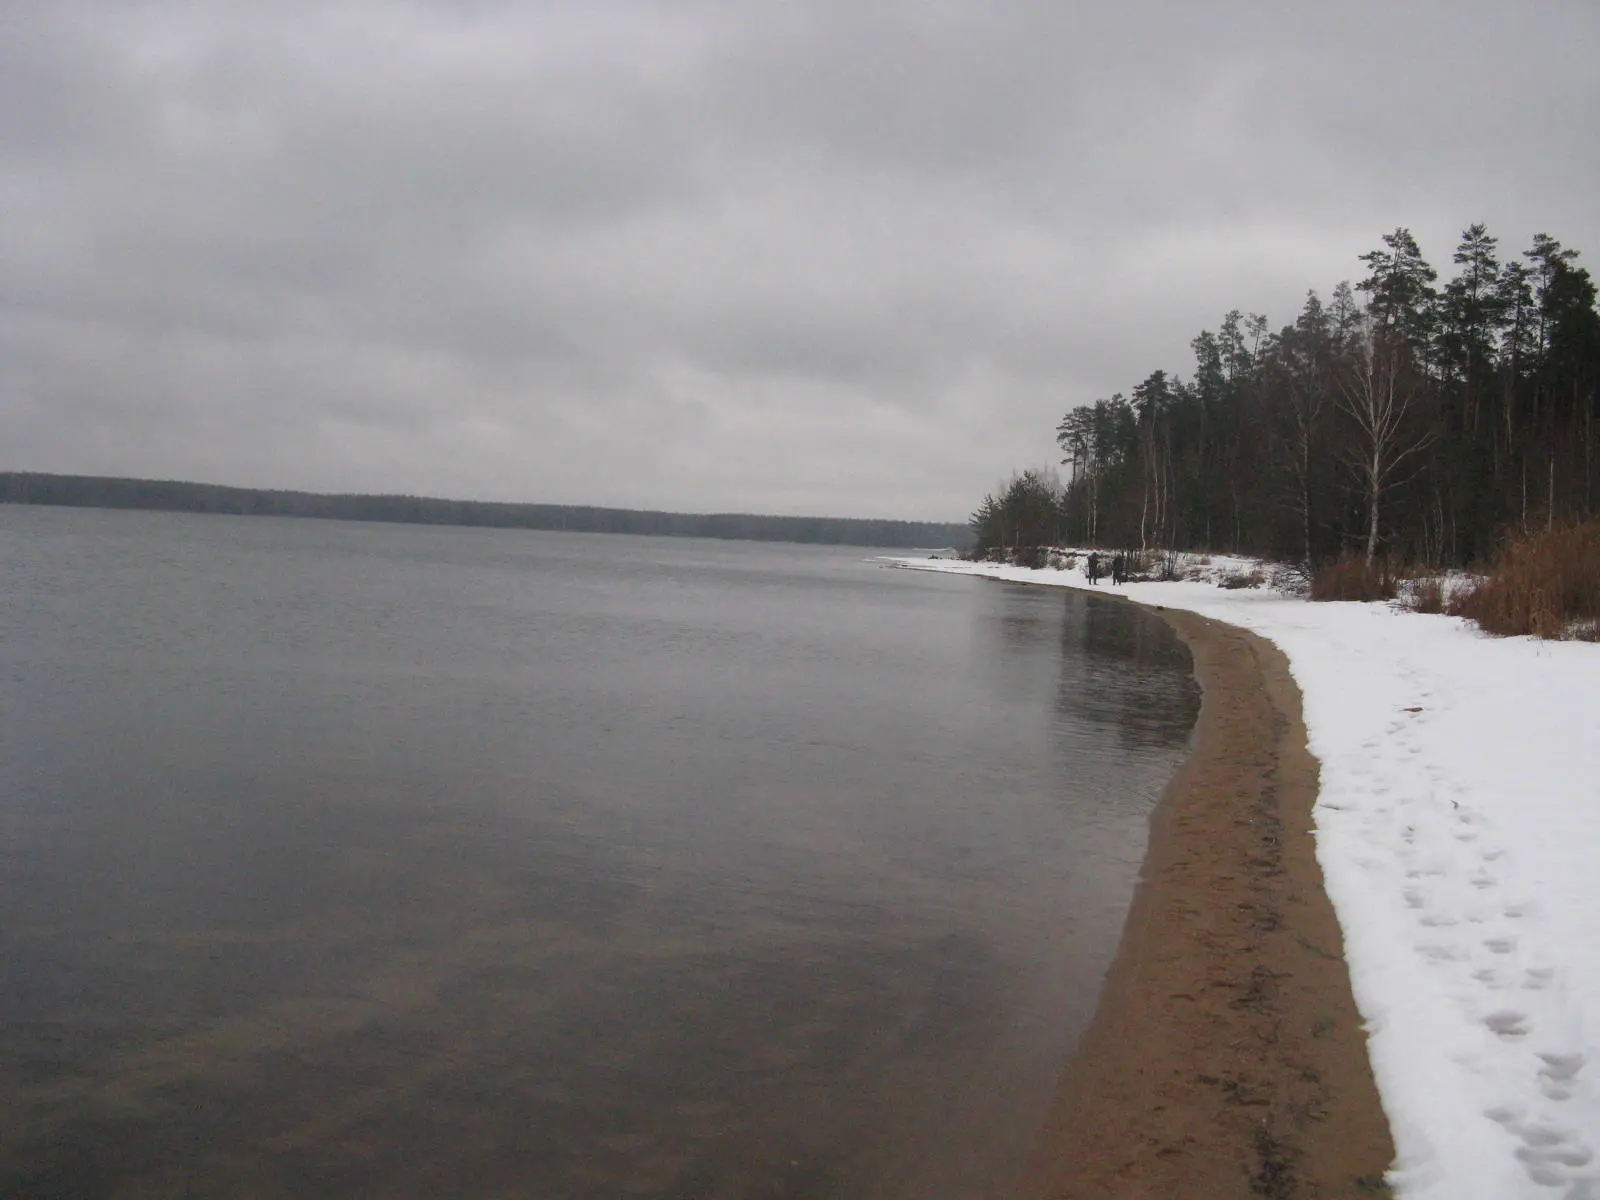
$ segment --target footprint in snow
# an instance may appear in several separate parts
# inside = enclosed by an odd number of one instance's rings
[[[1486,1116],[1502,1125],[1523,1143],[1515,1152],[1531,1181],[1544,1187],[1567,1187],[1564,1200],[1593,1200],[1600,1195],[1600,1182],[1592,1172],[1583,1170],[1593,1163],[1593,1153],[1577,1132],[1536,1120],[1527,1120],[1521,1112],[1505,1108],[1488,1109]],[[1575,1171],[1584,1171],[1583,1178],[1574,1178]]]
[[[1527,1016],[1519,1011],[1508,1009],[1500,1009],[1483,1018],[1483,1024],[1498,1036],[1508,1039],[1524,1038],[1530,1031]]]
[[[1545,1064],[1539,1071],[1540,1091],[1550,1100],[1563,1101],[1571,1098],[1578,1073],[1584,1064],[1585,1055],[1574,1052],[1565,1054],[1551,1053],[1542,1053],[1538,1056]]]

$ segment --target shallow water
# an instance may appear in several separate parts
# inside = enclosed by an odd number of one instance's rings
[[[1184,750],[1198,703],[1187,654],[1158,620],[1132,607],[1070,594],[883,569],[859,550],[0,506],[0,1195],[93,1196],[979,1197],[1011,1183],[1115,947],[1153,802]]]

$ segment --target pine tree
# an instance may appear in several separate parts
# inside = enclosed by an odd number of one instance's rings
[[[1398,335],[1418,348],[1427,345],[1433,324],[1435,295],[1431,285],[1438,274],[1423,258],[1419,247],[1409,229],[1401,227],[1382,237],[1386,249],[1370,251],[1359,258],[1369,266],[1369,276],[1356,287],[1369,295],[1368,310],[1374,317],[1379,340],[1387,341]]]
[[[1336,351],[1334,322],[1315,291],[1310,291],[1295,324],[1281,331],[1272,364],[1279,401],[1276,435],[1290,482],[1291,501],[1299,518],[1299,554],[1308,570],[1314,559],[1313,529],[1315,522],[1317,485],[1324,457],[1324,416],[1333,385],[1333,367]]]

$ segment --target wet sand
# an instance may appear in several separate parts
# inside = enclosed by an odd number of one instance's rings
[[[1193,755],[1173,780],[1154,819],[1142,879],[1094,1021],[1060,1087],[1030,1163],[1024,1196],[1100,1200],[1236,1197],[1302,1198],[1387,1196],[1382,1174],[1394,1155],[1342,956],[1342,937],[1314,857],[1311,812],[1317,789],[1317,764],[1308,752],[1298,693],[1280,650],[1246,631],[1183,612],[1160,610],[1190,648],[1204,696]]]

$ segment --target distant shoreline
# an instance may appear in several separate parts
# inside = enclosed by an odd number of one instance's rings
[[[734,513],[691,513],[584,506],[463,500],[388,494],[334,494],[224,486],[203,483],[10,471],[0,473],[0,503],[362,521],[371,522],[701,538],[903,549],[965,546],[971,533],[965,524],[860,518],[790,516]]]

